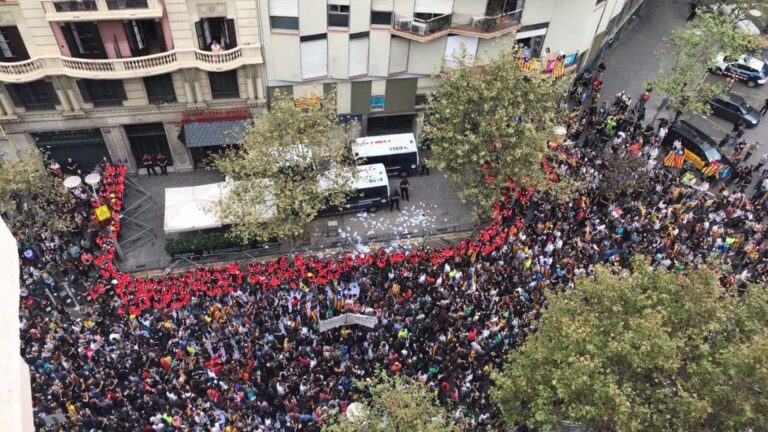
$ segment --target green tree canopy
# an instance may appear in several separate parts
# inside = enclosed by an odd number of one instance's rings
[[[714,13],[701,13],[686,26],[675,29],[667,39],[667,44],[662,56],[661,70],[660,75],[664,78],[655,83],[656,90],[669,98],[669,107],[676,113],[675,118],[685,113],[709,114],[709,108],[705,98],[721,90],[720,86],[708,84],[704,81],[709,70],[713,67],[716,56],[721,52],[733,57],[754,52],[758,46],[757,38],[742,31],[735,25],[737,16],[716,12]]]
[[[453,420],[438,403],[435,391],[416,379],[398,375],[392,377],[380,370],[373,379],[355,382],[356,387],[366,398],[361,409],[355,410],[348,415],[340,415],[323,428],[324,432],[458,432],[463,430],[462,424]]]
[[[721,431],[768,430],[768,377],[766,319],[768,315],[768,294],[763,287],[752,286],[743,298],[723,290],[715,275],[704,269],[678,273],[652,269],[647,262],[636,258],[633,273],[608,267],[600,267],[593,279],[580,279],[575,289],[562,294],[549,293],[549,305],[538,330],[518,351],[511,353],[503,371],[495,375],[494,396],[508,425],[524,424],[546,428],[565,420],[578,422],[596,431]]]
[[[60,179],[49,174],[46,170],[44,157],[38,150],[31,150],[20,153],[16,159],[6,159],[0,162],[0,213],[4,215],[5,220],[12,232],[23,235],[28,234],[33,228],[42,229],[50,229],[56,232],[68,230],[73,227],[73,220],[68,217],[62,217],[64,211],[70,208],[74,203],[74,197],[63,185]]]
[[[326,205],[341,205],[351,191],[356,171],[349,147],[354,138],[350,126],[340,125],[335,112],[335,98],[329,96],[321,106],[298,109],[291,99],[278,94],[272,104],[271,110],[263,114],[253,122],[240,144],[212,157],[214,167],[233,180],[226,197],[212,207],[219,219],[233,224],[232,233],[244,242],[274,238],[297,238],[303,233],[306,226]]]
[[[479,65],[467,58],[458,58],[442,70],[438,87],[429,96],[431,110],[424,118],[424,135],[433,148],[432,163],[460,186],[462,198],[472,203],[479,212],[487,211],[500,197],[507,180],[513,179],[528,186],[545,187],[544,173],[540,166],[541,157],[548,151],[548,141],[554,137],[553,127],[562,123],[563,118],[558,99],[565,92],[562,82],[536,71],[523,71],[519,64],[520,52],[518,48],[504,50],[486,64]]]

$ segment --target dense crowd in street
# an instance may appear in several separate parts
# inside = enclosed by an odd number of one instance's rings
[[[536,322],[546,305],[546,290],[562,291],[572,288],[577,277],[590,275],[598,263],[628,266],[636,253],[667,269],[694,268],[712,260],[729,295],[740,295],[750,282],[765,284],[768,277],[768,246],[764,234],[768,203],[765,179],[752,188],[725,188],[727,181],[714,181],[708,191],[683,184],[682,175],[656,163],[668,124],[644,125],[645,94],[634,105],[628,95],[618,94],[613,102],[573,111],[565,141],[551,146],[561,156],[542,163],[552,180],[584,179],[583,191],[565,202],[511,184],[506,199],[494,207],[492,221],[474,237],[448,248],[316,256],[294,255],[273,261],[210,267],[156,277],[135,277],[118,270],[111,242],[119,233],[119,216],[101,224],[92,220],[66,239],[39,232],[21,242],[24,294],[56,282],[48,268],[55,263],[56,275],[88,282],[88,299],[78,316],[58,307],[48,314],[28,301],[22,310],[22,354],[31,367],[36,421],[40,430],[94,430],[161,431],[181,430],[248,431],[317,430],[366,394],[352,384],[372,377],[377,368],[413,377],[432,387],[453,416],[469,421],[473,430],[495,427],[498,415],[489,397],[490,373],[501,366],[507,353],[536,331]],[[611,151],[643,158],[652,186],[647,190],[608,196],[601,191],[603,162]],[[99,195],[119,215],[124,168],[108,165]],[[355,325],[319,332],[319,322],[349,312],[378,317],[374,329]],[[65,424],[46,426],[42,416],[60,411],[68,418]],[[71,216],[86,221],[91,202],[86,196]],[[588,93],[597,94],[599,73],[581,82]],[[747,175],[766,176],[752,167]]]

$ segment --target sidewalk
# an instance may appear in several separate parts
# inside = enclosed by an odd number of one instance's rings
[[[319,218],[311,223],[308,228],[311,235],[313,248],[336,248],[340,247],[364,249],[364,244],[386,242],[393,245],[418,237],[437,235],[441,233],[471,232],[477,221],[470,205],[460,202],[456,189],[443,175],[432,168],[430,176],[410,176],[410,202],[401,200],[400,211],[390,211],[388,205],[374,214],[362,213],[352,213]],[[164,216],[165,188],[202,185],[223,181],[223,176],[216,171],[196,170],[191,172],[170,174],[162,177],[137,176],[132,178],[151,195],[156,205],[137,216],[139,221],[152,227],[155,236],[126,255],[119,265],[127,271],[144,271],[168,266],[172,261],[165,251]],[[335,221],[338,225],[338,235],[329,235],[329,221]],[[391,189],[399,188],[400,178],[392,176],[389,180]],[[263,251],[269,253],[284,252],[283,247],[291,248],[286,241],[279,250]]]

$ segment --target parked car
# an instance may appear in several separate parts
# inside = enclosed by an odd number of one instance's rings
[[[719,13],[733,18],[734,19],[738,19],[735,25],[738,30],[746,34],[754,36],[761,36],[761,31],[758,25],[752,19],[749,12],[744,12],[735,5],[722,3],[714,3],[703,7],[700,12],[709,13]]]
[[[746,102],[743,98],[732,93],[724,93],[707,100],[710,106],[714,115],[734,123],[740,120],[744,122],[747,127],[754,127],[759,124],[761,117],[760,113]]]
[[[768,81],[768,64],[761,60],[747,55],[742,55],[735,59],[728,57],[723,53],[719,53],[715,60],[715,63],[711,70],[717,74],[723,74],[731,76],[745,83],[749,88],[764,84]]]
[[[716,161],[721,164],[729,165],[730,161],[721,154],[714,139],[686,121],[678,121],[671,126],[662,144],[670,149],[674,142],[679,139],[685,151],[685,160],[693,164],[696,168],[701,169]]]

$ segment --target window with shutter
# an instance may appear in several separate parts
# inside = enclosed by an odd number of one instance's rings
[[[269,6],[270,24],[272,29],[285,30],[299,30],[298,5],[298,0],[269,0]]]
[[[223,45],[225,49],[231,49],[237,47],[237,42],[235,24],[235,19],[226,19],[225,22],[223,40],[224,38],[224,45]]]
[[[409,40],[404,38],[392,36],[391,41],[389,63],[389,74],[400,73],[407,71],[409,44]]]
[[[349,76],[351,77],[365,75],[368,73],[369,41],[369,37],[361,38],[353,38],[350,34],[349,49]]]
[[[53,110],[59,101],[56,95],[55,90],[51,82],[42,80],[19,84],[6,84],[6,88],[15,106],[22,108],[28,111]]]
[[[77,82],[83,101],[87,103],[93,103],[94,107],[120,106],[126,98],[124,87],[122,80],[90,80],[84,79]]]
[[[312,40],[307,40],[303,36],[300,48],[301,55],[302,79],[310,79],[328,76],[328,52],[326,35],[311,36]]]
[[[23,41],[16,26],[6,26],[4,27],[0,27],[0,62],[16,62],[30,59]]]
[[[143,78],[144,84],[148,99],[150,103],[169,103],[176,102],[176,97],[171,74],[162,74]]]
[[[474,57],[476,54],[479,39],[477,37],[473,37],[460,35],[452,35],[447,37],[447,40],[445,54],[445,60],[450,66],[455,64],[454,56],[459,57],[461,56],[464,49],[468,58]]]
[[[233,71],[221,72],[209,72],[208,74],[211,91],[213,99],[231,99],[240,97],[239,89],[239,85],[237,77],[237,73],[234,69]]]

